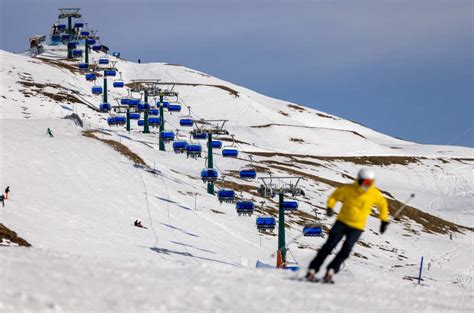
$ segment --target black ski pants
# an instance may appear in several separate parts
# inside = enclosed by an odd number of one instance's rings
[[[336,221],[336,222],[330,230],[328,239],[318,252],[316,256],[309,265],[309,269],[314,269],[317,273],[324,261],[331,252],[341,240],[345,236],[346,238],[341,249],[331,263],[328,264],[327,269],[333,269],[336,273],[339,271],[340,267],[344,261],[348,258],[354,245],[358,240],[362,233],[362,230],[356,229],[348,226],[340,221]]]

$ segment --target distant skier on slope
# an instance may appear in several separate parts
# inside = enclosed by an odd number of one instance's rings
[[[0,195],[0,202],[2,203],[2,207],[5,207],[4,196],[5,195]]]
[[[147,227],[143,226],[141,221],[139,220],[135,220],[134,225],[135,226],[140,228],[144,228],[147,229]]]
[[[349,256],[354,245],[358,240],[364,230],[367,218],[371,212],[373,204],[379,209],[379,217],[381,221],[380,233],[384,233],[388,225],[389,214],[387,201],[380,192],[374,185],[375,173],[368,169],[361,169],[357,176],[357,180],[351,184],[345,184],[336,189],[331,195],[327,202],[327,216],[332,217],[334,214],[333,208],[337,202],[341,202],[343,205],[338,215],[335,223],[329,233],[329,237],[310,264],[305,278],[310,281],[319,281],[315,276],[326,258],[341,240],[344,235],[346,238],[341,249],[336,256],[328,266],[323,281],[332,283],[333,275],[339,271],[341,265]]]
[[[4,192],[4,199],[8,199],[9,194],[10,190],[10,186],[7,186],[7,187]]]
[[[49,128],[47,130],[47,134],[52,138],[54,138],[52,130]]]

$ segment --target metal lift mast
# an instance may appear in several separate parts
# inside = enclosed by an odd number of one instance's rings
[[[67,19],[68,23],[67,33],[72,37],[73,34],[72,21],[73,18],[80,18],[83,16],[79,13],[80,9],[81,8],[59,8],[60,13],[58,16],[59,19]],[[72,48],[68,47],[68,58],[72,58],[73,57],[72,52]]]
[[[286,263],[286,252],[285,229],[285,219],[284,208],[283,206],[285,194],[289,194],[296,196],[303,194],[303,191],[298,185],[302,177],[298,176],[293,177],[291,176],[271,176],[267,177],[260,177],[263,183],[263,185],[258,189],[259,195],[265,198],[274,198],[272,197],[278,194],[279,199],[278,236],[278,243],[277,266],[284,267]],[[281,183],[278,185],[272,182],[276,180]],[[281,262],[279,262],[279,257],[281,257]]]
[[[214,167],[213,158],[213,154],[212,141],[213,135],[228,135],[228,131],[224,129],[224,125],[229,120],[209,120],[201,119],[195,121],[195,125],[200,125],[197,129],[198,132],[204,132],[208,134],[207,143],[208,152],[207,161],[207,168],[210,169]],[[214,195],[215,193],[214,186],[214,182],[208,182],[207,187],[207,193]]]

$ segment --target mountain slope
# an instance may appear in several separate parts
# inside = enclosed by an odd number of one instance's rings
[[[261,201],[255,191],[259,181],[244,181],[236,177],[236,171],[250,163],[258,168],[259,176],[297,174],[305,177],[301,183],[307,195],[300,198],[300,212],[287,215],[287,241],[299,235],[303,224],[314,219],[313,209],[318,213],[317,219],[328,228],[334,220],[324,217],[325,200],[336,184],[350,182],[360,166],[373,167],[377,173],[377,183],[395,205],[414,191],[417,197],[401,222],[394,222],[383,237],[378,234],[379,221],[371,216],[360,244],[340,276],[340,291],[353,295],[341,303],[333,289],[287,281],[290,273],[256,270],[252,268],[257,260],[273,264],[277,240],[273,234],[260,235],[255,228],[255,217],[238,217],[233,204],[220,204],[215,197],[207,194],[199,175],[205,159],[192,160],[169,151],[159,151],[157,133],[143,134],[135,123],[131,133],[106,125],[107,114],[97,112],[101,97],[90,95],[91,86],[75,68],[74,63],[60,59],[65,50],[51,48],[37,58],[1,52],[1,183],[12,186],[11,198],[1,212],[2,221],[34,246],[30,249],[3,250],[0,255],[8,273],[1,282],[12,286],[6,298],[0,300],[0,307],[12,311],[20,307],[30,311],[65,310],[130,311],[134,309],[184,310],[198,302],[201,310],[261,311],[260,302],[283,309],[305,310],[318,302],[324,308],[337,311],[351,304],[359,311],[385,308],[397,297],[409,298],[414,292],[417,297],[400,305],[401,310],[472,310],[472,231],[462,226],[472,227],[473,148],[421,145],[389,137],[352,122],[298,105],[260,95],[247,89],[181,66],[162,64],[138,64],[118,59],[117,66],[126,82],[136,79],[156,79],[174,84],[183,105],[190,106],[194,118],[227,119],[226,128],[233,135],[240,154],[238,159],[225,159],[215,152],[216,167],[227,178],[217,184],[233,186],[243,197]],[[289,246],[294,258],[305,268],[325,238],[301,238]],[[420,255],[431,267],[425,278],[426,288],[411,289],[411,281],[401,278],[416,275]],[[44,278],[42,273],[53,271],[49,262],[58,266],[55,277],[44,291],[36,287]],[[184,108],[182,114],[166,113],[167,129],[178,129],[179,117],[188,114]],[[259,214],[275,214],[276,203],[268,199],[266,205],[257,210]],[[61,117],[76,112],[84,122],[83,128]],[[138,156],[146,165],[135,164],[125,154],[122,145]],[[127,96],[126,90],[111,90],[110,99]],[[132,224],[138,217],[149,229],[136,229]],[[77,299],[92,298],[93,293],[103,295],[88,303]],[[381,294],[381,299],[367,299],[366,293]],[[188,130],[180,129],[179,138],[188,139]],[[55,139],[46,135],[47,127],[54,129]],[[64,285],[74,295],[69,298],[63,293]],[[165,296],[158,302],[154,288]],[[224,143],[231,144],[231,136],[222,136]],[[130,304],[123,300],[128,290]],[[91,288],[84,290],[89,280]]]

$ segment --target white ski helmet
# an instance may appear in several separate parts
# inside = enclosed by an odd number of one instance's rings
[[[362,168],[358,173],[357,175],[357,179],[360,180],[372,180],[372,182],[375,178],[375,172],[370,169],[366,168]]]

